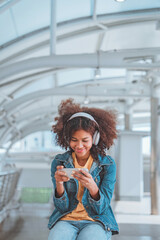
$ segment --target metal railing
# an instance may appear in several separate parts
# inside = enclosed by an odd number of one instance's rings
[[[7,209],[8,211],[8,205],[10,204],[10,206],[9,209],[12,208],[10,202],[11,203],[15,194],[17,185],[21,172],[21,170],[13,169],[15,170],[11,170],[4,172],[0,172],[0,222],[2,221],[4,217],[1,216],[7,215],[6,214]]]

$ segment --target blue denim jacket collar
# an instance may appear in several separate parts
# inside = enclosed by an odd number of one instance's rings
[[[57,160],[61,162],[63,162],[63,164],[66,168],[70,168],[74,167],[73,162],[73,160],[70,152],[67,152],[63,154],[58,154],[55,158],[55,160]]]

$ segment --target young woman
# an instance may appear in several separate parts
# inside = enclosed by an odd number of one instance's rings
[[[59,107],[59,116],[54,119],[58,122],[53,127],[53,132],[56,133],[56,138],[57,144],[63,148],[70,150],[62,154],[58,154],[52,162],[51,170],[51,174],[54,187],[54,195],[53,197],[55,209],[50,217],[48,226],[50,231],[48,240],[91,240],[110,240],[112,234],[117,234],[119,231],[118,226],[111,208],[110,204],[116,180],[116,166],[114,160],[108,155],[106,155],[106,149],[109,149],[112,145],[115,138],[117,138],[116,123],[116,115],[111,111],[107,111],[95,108],[80,107],[80,104],[75,104],[72,99],[68,99],[62,102]],[[62,170],[66,168],[78,168],[79,172],[73,170],[71,179],[68,177],[67,173]],[[88,169],[88,172],[83,169]]]

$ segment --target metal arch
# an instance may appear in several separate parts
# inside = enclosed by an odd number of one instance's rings
[[[36,129],[36,127],[30,131],[26,132],[27,133],[22,133],[24,134],[20,137],[22,138],[20,138],[15,135],[14,134],[12,141],[11,139],[11,143],[8,150],[8,152],[10,148],[18,141],[35,132],[40,131],[47,131],[48,129],[44,126],[40,125],[42,126],[39,125]]]
[[[23,118],[21,118],[17,121],[17,119],[14,119],[14,123],[12,123],[12,119],[10,119],[10,114],[7,115],[7,113],[4,117],[6,120],[6,118],[9,119],[9,122],[7,126],[5,126],[3,132],[1,132],[0,143],[1,145],[4,142],[7,137],[11,132],[13,130],[17,132],[18,132],[19,137],[21,134],[21,129],[18,128],[18,121],[19,121],[20,124]],[[51,109],[49,113],[49,109],[47,113],[51,116],[48,117],[48,119],[52,120],[51,115],[52,113],[53,115],[53,108],[51,112]],[[46,115],[46,111],[45,111],[40,115],[44,116],[42,115]],[[26,115],[22,115],[27,119],[27,114]],[[36,112],[36,111],[34,111],[33,113],[35,116]],[[36,121],[35,119],[34,121]],[[36,103],[36,100],[35,101]],[[31,115],[31,112],[30,113]]]
[[[13,113],[17,111],[17,106],[19,110],[23,104],[24,103],[30,105],[30,103],[26,103],[32,99],[32,100],[41,98],[40,99],[47,96],[48,98],[48,95],[52,95],[52,93],[55,95],[62,95],[66,93],[66,94],[70,96],[71,94],[73,97],[73,88],[68,89],[70,88],[65,89],[61,87],[58,87],[60,88],[37,91],[36,93],[27,94],[15,100],[13,100],[12,104],[14,104],[14,106],[11,105],[10,109],[10,111],[6,108],[10,105],[8,104],[5,105],[4,109],[8,117],[13,114]],[[139,94],[135,96],[133,95],[130,96],[138,98],[138,95],[141,99],[145,96],[144,94],[140,96]],[[107,92],[108,97],[111,97],[116,98],[116,96],[115,95],[110,93],[109,95]],[[77,83],[80,84],[85,85],[83,84],[89,83],[87,79],[87,82],[86,81],[80,82]],[[84,93],[80,94],[82,93],[77,92],[78,95],[84,96]],[[81,90],[83,93],[84,91],[84,89],[82,85]],[[127,97],[127,95],[125,96],[124,94],[123,96],[121,95],[120,97]],[[148,89],[147,88],[145,89],[146,93],[147,93]],[[91,91],[90,95],[93,96],[93,94]],[[132,88],[136,87],[137,86],[133,86],[131,85]],[[72,86],[76,85],[73,82]],[[103,80],[105,79],[100,79],[97,81]],[[70,84],[66,85],[64,86],[70,86]],[[104,97],[106,97],[106,95],[104,92]],[[102,96],[102,91],[101,94],[98,96]],[[95,93],[97,96],[97,92]],[[117,98],[119,96],[118,94]],[[92,90],[93,92],[93,87]],[[96,83],[95,81],[94,83]],[[97,87],[96,90],[97,91]],[[129,95],[128,97],[130,97]],[[147,95],[146,96],[147,97]]]
[[[70,33],[64,34],[60,36],[57,36],[57,41],[60,42],[64,41],[67,39],[75,38],[78,36],[88,35],[91,34],[95,32],[100,34],[99,42],[97,48],[101,46],[107,29],[100,29],[98,25],[98,28],[96,23],[95,27],[86,28],[82,30],[74,31]],[[17,60],[22,57],[32,53],[37,50],[42,49],[48,46],[49,48],[49,39],[34,45],[26,48],[22,50],[18,51],[10,56],[0,61],[0,64],[3,65],[4,65],[9,62],[15,60]],[[113,26],[109,28],[116,28]],[[139,22],[138,23],[139,25]],[[147,22],[146,23],[147,25]]]
[[[51,127],[48,126],[48,119],[44,119],[41,121],[35,121],[31,122],[23,127],[23,128],[20,129],[21,133],[21,135],[13,134],[13,135],[10,140],[12,142],[11,146],[12,145],[19,140],[27,136],[32,133],[39,131],[46,131],[51,130]],[[140,122],[137,120],[139,119],[135,120],[135,123]],[[151,118],[147,118],[148,120]],[[4,143],[3,141],[2,143]],[[146,117],[145,118],[146,120]]]
[[[62,85],[61,87],[75,86],[80,85],[84,86],[84,84],[87,84],[92,85],[92,83],[95,85],[101,83],[101,86],[105,80],[105,82],[107,81],[108,83],[108,80],[113,82],[114,80],[118,80],[117,79],[122,81],[122,84],[124,84],[124,80],[126,76],[123,77],[119,77],[105,78],[99,78],[98,80],[94,80],[94,81],[93,83],[93,79],[86,80],[82,81],[79,81],[75,83],[70,83]],[[21,86],[10,94],[12,95],[20,89],[22,89],[27,85],[29,84],[27,83],[25,83],[25,84]],[[5,101],[1,102],[0,106],[2,107],[5,103]],[[132,89],[133,88],[135,87],[131,85]],[[24,79],[22,80],[25,80],[25,76]],[[1,88],[1,84],[0,86]]]
[[[1,133],[0,140],[0,147],[6,140],[6,138],[9,142],[8,138],[9,134],[11,134],[12,131],[16,132],[16,135],[20,136],[21,133],[20,132],[14,124],[11,124],[6,127],[8,128],[5,127],[3,132]]]
[[[53,112],[53,108],[50,107],[43,109],[43,111],[38,108],[26,113],[25,112],[19,116],[14,119],[14,123],[18,128],[19,123],[23,123],[22,122],[27,120],[29,122],[34,121],[38,121],[34,118],[36,117],[36,119],[38,118],[43,119],[44,117],[44,116],[48,115],[48,119],[52,121],[54,119],[54,115],[57,113],[57,109],[56,108]],[[105,101],[90,101],[88,105],[86,106],[96,106],[96,104],[102,104],[106,106],[107,108],[107,102]],[[119,111],[121,108],[121,112],[124,112],[124,107],[123,109],[122,103],[117,103],[119,106]],[[113,103],[109,105],[111,108],[111,105],[116,105]],[[27,124],[21,124],[24,126]],[[83,101],[82,104],[84,104]]]
[[[44,128],[44,129],[49,130],[49,126],[47,129],[46,126],[48,126],[48,119],[42,119],[44,120],[39,121],[41,120],[37,121],[29,122],[30,123],[24,126],[20,129],[17,131],[19,132],[15,131],[15,130],[14,126],[10,126],[9,128],[5,129],[2,135],[1,136],[0,142],[0,146],[4,144],[7,141],[11,141],[11,142],[15,139],[13,138],[22,139],[24,137],[24,133],[28,135],[28,132],[31,132],[32,134],[32,130],[37,129],[36,131],[38,131]],[[8,135],[10,134],[11,135],[10,139],[8,139]]]
[[[123,59],[130,58],[139,57],[156,56],[156,54],[160,53],[160,48],[151,48],[147,49],[130,50],[132,49],[116,51],[99,52],[99,54],[95,53],[91,54],[80,54],[62,55],[42,57],[33,58],[14,63],[0,68],[0,80],[3,80],[8,77],[27,71],[44,68],[70,68],[74,67],[85,68],[95,68],[99,67],[104,68],[121,68],[145,70],[155,68],[160,68],[160,62],[139,64],[140,63],[129,63]],[[99,65],[98,62],[98,57],[99,59]]]
[[[120,84],[125,84],[125,81],[126,75],[123,76],[115,77],[107,77],[95,79],[91,78],[92,79],[88,79],[81,81],[80,81],[69,83],[62,85],[62,87],[74,86],[81,85],[90,85],[94,84],[94,85],[103,83],[104,81],[104,84],[109,84],[107,83],[112,81],[114,85],[114,79],[115,81],[117,80],[121,81]]]
[[[53,109],[53,108],[49,107],[42,110],[38,110],[40,109],[38,108],[26,113],[25,112],[19,116],[15,118],[16,124],[17,125],[23,121],[25,120],[34,119],[36,117],[43,118],[43,116],[47,115],[52,118],[53,115],[53,118],[56,113],[57,113],[57,109]],[[88,106],[92,106],[90,107],[94,106],[95,108],[96,104],[100,105],[99,104],[105,105],[107,108],[108,103],[105,100],[101,101],[92,100],[86,105]],[[116,105],[118,104],[121,110],[121,112],[124,112],[123,104],[117,102]],[[115,105],[115,103],[109,103],[109,106]],[[81,104],[84,104],[84,102],[81,102]]]
[[[33,101],[34,99],[34,101],[39,98],[48,97],[49,95],[56,94],[57,89],[51,89],[47,90],[43,90],[27,94],[14,100],[9,104],[4,105],[4,110],[6,111],[6,115],[8,116],[12,115],[15,111],[16,108],[21,106],[21,105],[25,103],[28,104],[28,101]],[[62,90],[61,88],[61,92],[62,94]]]
[[[94,80],[94,81],[93,83],[93,79],[86,80],[82,81],[79,81],[75,83],[70,83],[62,85],[61,87],[75,86],[80,85],[78,86],[82,85],[82,87],[87,84],[92,85],[92,83],[95,85],[101,83],[101,85],[104,85],[106,82],[106,80],[108,83],[108,80],[113,82],[114,80],[118,80],[117,79],[122,81],[122,84],[124,84],[125,75],[124,77],[120,77],[104,78],[99,78],[98,80]],[[27,85],[29,84],[27,83],[25,83],[25,84],[21,86],[10,94],[12,95],[20,89],[22,89]],[[6,105],[6,102],[4,101],[3,102],[2,101],[0,105],[2,108],[5,103]],[[137,86],[133,86],[131,85],[132,88],[134,88]],[[103,84],[104,80],[105,82],[104,84]]]
[[[34,76],[33,79],[29,78],[29,76],[25,77],[27,78],[22,78],[23,80],[27,80],[27,82],[26,82],[17,88],[8,95],[12,96],[20,90],[24,89],[25,87],[29,85],[34,81],[36,81],[38,77],[40,75],[38,74],[37,73],[38,76]],[[3,107],[4,104],[5,106],[6,102],[5,100],[0,102],[0,107]],[[46,76],[46,74],[45,72],[43,76]],[[2,87],[2,85],[0,84],[1,89]],[[7,82],[6,85],[7,86],[8,86]],[[6,97],[8,97],[7,95]],[[13,100],[12,98],[11,100]],[[18,82],[18,79],[17,80]],[[20,82],[20,79],[19,80]],[[4,88],[4,85],[3,86]]]
[[[36,129],[39,131],[39,126],[42,130],[42,128],[47,130],[51,130],[51,125],[49,128],[49,124],[50,120],[50,119],[46,118],[36,121],[32,121],[25,125],[20,129],[21,133],[21,137],[23,138],[24,133],[25,135],[29,132],[31,132],[31,134],[33,130]]]
[[[39,108],[33,110],[35,111],[31,111],[23,114],[16,118],[16,123],[19,123],[25,120],[31,119],[35,118],[35,115],[38,119],[38,117],[42,118],[40,117],[47,115],[54,116],[56,114],[57,110],[58,109],[53,110],[53,107],[51,110],[51,107],[50,107],[43,109],[43,111],[41,110],[39,110]]]
[[[2,3],[6,1],[6,4],[5,2],[1,8],[0,6],[0,14],[4,12],[10,8],[15,4],[21,0],[12,0],[8,1],[4,0],[1,0],[0,4],[1,3]]]
[[[26,82],[17,88],[8,95],[13,96],[15,93],[24,88],[28,85],[29,85],[31,81],[28,81]],[[0,107],[2,108],[5,103],[6,105],[7,101],[6,99],[0,102]],[[13,99],[14,98],[10,99],[13,100]],[[1,89],[1,84],[0,87]]]
[[[25,120],[29,121],[33,119],[35,119],[35,117],[42,119],[43,119],[45,115],[48,115],[48,119],[52,118],[51,119],[51,120],[54,119],[55,114],[57,114],[57,110],[56,108],[54,109],[50,107],[43,109],[43,111],[38,108],[26,113],[24,113],[19,116],[14,120],[16,120],[16,124],[18,124]],[[105,105],[107,108],[108,103],[105,101],[90,101],[87,105],[87,106],[91,106],[92,107],[93,105],[95,108],[97,104],[99,107],[99,104]],[[117,105],[119,105],[119,111],[121,108],[121,112],[124,112],[124,108],[122,103],[115,102],[117,103],[115,104]],[[109,107],[110,107],[113,105],[114,107],[115,103],[109,103]],[[84,104],[82,101],[80,104]]]
[[[135,19],[135,22],[139,23],[149,21],[155,21],[160,19],[159,12],[160,14],[160,8],[152,8],[154,9],[136,10],[133,13],[132,11],[128,11],[121,13],[113,13],[109,14],[97,15],[97,18],[98,22],[105,22],[106,24],[110,24],[110,27],[114,25],[114,26],[118,25],[118,26],[127,24],[131,23],[133,24]],[[57,24],[59,29],[63,28],[62,29],[70,27],[77,25],[82,25],[87,24],[94,23],[93,18],[93,16],[90,17],[87,17],[69,20]],[[34,36],[34,35],[48,31],[49,31],[49,27],[45,27],[41,29],[39,29],[19,37],[18,38],[4,44],[0,46],[0,50],[3,49],[28,37]]]
[[[29,124],[25,125],[27,124],[23,125],[24,126],[20,129],[19,130],[20,134],[18,134],[18,139],[22,138],[23,130],[24,128],[26,132],[27,131],[29,131],[26,129],[30,129],[31,132],[32,127],[35,131],[36,126],[38,130],[40,130],[39,128],[39,124],[42,124],[43,126],[46,125],[48,126],[48,122],[51,121],[52,121],[52,117],[51,116],[51,120],[49,116],[48,118],[44,119],[30,121]],[[14,129],[12,125],[10,128],[6,130],[5,128],[5,132],[3,133],[6,133],[2,136],[1,137],[1,144],[2,144],[7,140],[5,139],[9,140],[8,139],[7,137],[9,133],[12,133],[13,129]],[[15,134],[14,133],[12,137],[12,141],[17,135],[17,130]],[[42,123],[43,121],[43,125]],[[14,130],[13,134],[14,132],[15,132]],[[16,124],[17,126],[17,123]],[[48,128],[47,129],[48,131]]]
[[[14,120],[16,120],[16,122],[14,122],[14,126],[7,127],[7,128],[5,127],[3,132],[1,133],[0,144],[2,144],[6,141],[7,137],[13,130],[17,132],[17,130],[15,129],[15,125],[18,129],[18,125],[20,122],[21,124],[23,120],[27,120],[27,125],[26,123],[22,125],[24,127],[19,128],[18,135],[19,138],[22,134],[23,129],[26,129],[28,125],[36,125],[36,127],[39,123],[40,121],[41,123],[43,118],[44,119],[43,115],[44,117],[47,113],[49,115],[47,119],[46,117],[45,123],[49,124],[48,123],[49,121],[53,121],[54,117],[55,113],[56,115],[56,109],[55,112],[51,111],[51,108],[47,108],[49,109],[42,110],[44,111],[42,112],[38,109],[30,112],[26,114],[23,114],[23,116],[18,117]],[[39,116],[40,118],[39,120],[35,119],[37,120],[34,119],[35,116]],[[95,108],[96,101],[90,103],[91,105],[93,104]],[[15,134],[17,137],[17,133]],[[104,101],[103,104],[105,103]],[[28,120],[29,118],[29,122]],[[122,106],[121,107],[122,109]],[[38,124],[37,123],[38,121]]]
[[[86,87],[82,87],[80,88],[74,88],[74,90],[73,92],[73,88],[58,88],[43,90],[27,94],[12,101],[11,103],[4,105],[4,110],[10,115],[15,111],[16,107],[28,101],[35,100],[33,99],[45,97],[51,95],[60,95],[65,96],[63,95],[74,96],[84,96],[85,88]],[[97,91],[97,87],[89,89],[90,91],[87,93],[91,96],[104,96],[110,98],[110,97],[117,98],[122,98],[120,97],[126,98],[130,97],[131,98],[145,98],[150,96],[150,93],[135,94],[131,94],[131,95],[127,93],[125,94],[115,94],[105,93],[104,88],[100,89],[100,91]]]
[[[4,67],[6,63],[8,64],[14,60],[14,61],[17,60],[22,57],[32,53],[37,50],[42,49],[46,47],[49,47],[49,40],[46,40],[42,42],[29,47],[26,47],[25,49],[18,51],[10,56],[0,61],[0,65],[3,66],[4,64]],[[67,34],[62,35],[61,37],[57,37],[57,41],[60,42],[64,41],[69,38],[76,38],[77,36],[88,35],[94,33],[94,32],[98,33],[102,33],[105,32],[97,28],[95,29],[91,28],[91,29],[86,28],[84,31],[78,31]]]
[[[27,120],[27,125],[26,124],[26,123],[21,125],[24,126],[20,128],[27,128],[26,127],[28,124],[32,123],[39,121],[40,121],[45,118],[43,116],[47,115],[49,116],[45,119],[49,119],[46,121],[53,121],[54,117],[54,115],[58,112],[52,112],[50,108],[46,109],[44,109],[42,113],[39,109],[38,109],[25,114],[25,113],[21,116],[16,118],[14,123],[18,128],[19,123],[21,123],[25,120]],[[8,135],[11,130],[12,132],[12,126],[10,130],[5,128],[4,131],[4,133],[1,133],[1,139],[3,143],[4,138]],[[92,101],[86,106],[89,106],[89,104],[92,108],[92,104],[95,107],[97,103],[100,104],[105,104],[107,109],[107,102],[105,101],[101,101],[100,103],[96,101]],[[118,103],[116,105],[118,104],[118,110],[119,112],[124,112],[124,104],[123,106],[122,103]],[[110,104],[109,105],[110,108],[113,104],[113,108],[115,108],[115,107],[114,103]],[[40,119],[38,120],[34,118],[38,116]],[[3,141],[2,139],[3,136]],[[21,133],[21,129],[20,130]],[[120,110],[121,108],[121,111]],[[4,135],[5,133],[5,136]]]
[[[0,83],[0,88],[4,87],[8,87],[8,85],[13,84],[20,81],[37,81],[37,80],[47,76],[49,75],[56,74],[54,73],[65,71],[66,69],[62,68],[63,69],[58,68],[60,69],[52,69],[54,68],[43,71],[32,74],[28,74],[27,76],[16,78],[12,80],[6,81],[2,83]],[[67,70],[70,70],[70,68],[66,68],[68,69]],[[26,84],[25,82],[24,85]]]
[[[98,78],[97,80],[93,78],[84,80],[71,83],[64,84],[59,87],[65,87],[77,85],[91,84],[93,83],[95,85],[100,83],[101,82],[102,84],[104,80],[106,84],[109,81],[120,80],[121,82],[121,84],[125,84],[124,78],[125,80],[126,76],[121,76],[119,77],[114,77]],[[42,73],[42,77],[41,75],[40,77],[38,72],[37,77],[35,76],[30,75],[30,78],[29,76],[17,79],[17,81],[24,81],[26,80],[30,82],[25,83],[12,92],[11,91],[10,95],[14,95],[16,93],[20,90],[24,88],[25,88],[25,86],[30,84],[35,81],[36,81],[41,78],[50,74],[51,74],[50,70],[47,74],[46,72],[48,71],[46,71],[44,75]],[[7,86],[13,82],[7,82],[4,84],[0,84],[0,88],[5,87],[9,87]],[[55,71],[56,73],[58,72],[65,71],[65,69],[61,69],[63,70]],[[4,105],[1,102],[0,106]],[[13,83],[14,85],[14,80]],[[68,72],[68,69],[67,70]]]
[[[29,84],[42,78],[49,75],[53,75],[51,74],[54,73],[61,72],[67,70],[67,71],[72,69],[61,69],[53,71],[47,71],[35,74],[28,75],[21,78],[19,78],[15,80],[7,82],[0,84],[0,88],[2,89],[2,87],[8,87],[8,85],[13,84],[20,81],[29,81]],[[89,84],[93,83],[93,79],[95,84],[101,82],[111,80],[121,80],[124,84],[123,79],[127,77],[126,76],[124,76],[119,77],[115,77],[99,78],[94,80],[93,78],[84,80],[82,81],[78,81],[75,83],[70,83],[61,85],[61,87],[71,86],[79,84]],[[18,89],[20,89],[26,86],[28,82],[20,86]],[[12,95],[17,92],[17,89],[10,94],[11,95]],[[75,68],[74,69],[75,71]]]
[[[91,80],[82,81],[84,82],[80,81],[76,83],[72,83],[70,84],[71,83],[64,85],[63,85],[60,87],[73,86],[79,84],[85,85],[84,84],[92,83],[93,81],[93,79],[89,79]],[[9,94],[12,95],[20,89],[22,89],[27,85],[29,84],[27,83],[24,84],[17,89],[11,93]],[[105,78],[103,79],[102,77],[102,79],[98,79],[97,83],[100,83],[98,82],[103,81],[107,79]],[[6,105],[6,102],[4,101],[3,102],[2,101],[0,105],[2,108],[5,103]],[[124,79],[121,77],[122,78],[117,77],[119,78],[108,78],[113,80],[116,79]],[[94,81],[94,84],[96,84],[96,81]],[[0,86],[1,88],[1,84]]]
[[[30,115],[27,114],[23,115],[23,118],[16,119],[16,122],[14,122],[14,126],[13,125],[7,126],[9,127],[4,127],[4,131],[2,132],[0,136],[1,136],[0,141],[0,146],[4,141],[5,143],[5,141],[7,137],[12,131],[16,131],[16,132],[18,131],[18,136],[21,136],[22,132],[21,128],[18,130],[17,131],[18,127],[18,124],[22,122],[25,119],[31,118],[32,117],[37,116],[36,113],[40,114],[40,110],[39,112],[38,110],[31,113],[30,111]],[[30,125],[35,122],[37,122],[37,120],[30,120],[28,123],[23,125],[22,129],[25,128],[26,128],[26,126],[30,124]],[[50,114],[51,116],[52,112],[46,111],[45,113],[45,111],[40,115],[38,115],[42,117],[42,116],[46,115],[46,113]],[[52,120],[50,118],[52,117],[48,117],[48,120]],[[42,122],[41,121],[40,118],[38,121]],[[15,125],[17,127],[14,127]],[[44,119],[43,117],[42,119]]]
[[[14,128],[18,131],[18,130],[17,126],[15,122],[15,117],[11,116],[13,114],[11,113],[12,114],[7,114],[7,113],[3,108],[3,113],[1,117],[0,115],[0,119],[5,127],[6,128],[8,129],[9,126],[13,126],[14,124]],[[29,100],[25,102],[21,103],[23,104],[18,105],[16,111],[13,112],[21,111],[20,110],[20,108],[24,108],[24,107],[26,108],[32,104],[38,101],[37,98],[36,100],[32,101],[34,100]],[[5,130],[1,135],[1,137],[5,134]]]
[[[16,142],[18,138],[18,140],[22,139],[32,133],[39,131],[46,131],[51,130],[51,127],[48,126],[48,122],[46,121],[41,121],[43,122],[39,122],[34,125],[35,124],[31,124],[27,125],[26,129],[23,131],[23,129],[21,130],[22,132],[21,136],[16,139]],[[11,139],[10,140],[12,143],[16,137],[16,135],[13,135]]]
[[[17,52],[9,57],[6,58],[1,61],[0,62],[1,65],[5,65],[5,63],[7,63],[11,61],[16,60],[21,57],[26,56],[26,54],[30,54],[37,50],[42,49],[48,46],[49,46],[49,40],[50,39],[46,40],[37,44],[33,45],[32,46],[19,51],[17,54]],[[95,27],[85,28],[82,30],[77,30],[70,33],[64,34],[56,37],[58,42],[62,42],[66,40],[66,39],[77,38],[75,37],[80,36],[92,34],[95,32],[96,33],[102,33],[105,31],[96,26]]]

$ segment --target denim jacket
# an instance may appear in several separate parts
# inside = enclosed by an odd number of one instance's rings
[[[118,226],[111,208],[110,204],[113,193],[116,180],[116,165],[114,160],[108,155],[104,157],[98,155],[99,161],[94,161],[91,167],[90,172],[99,189],[100,199],[97,201],[92,198],[87,188],[84,188],[84,193],[82,199],[82,203],[89,216],[93,219],[102,223],[106,231],[112,231],[112,234],[117,234],[119,231]],[[77,198],[78,188],[78,181],[75,179],[70,179],[69,181],[64,183],[65,190],[63,195],[59,198],[57,198],[55,192],[54,193],[53,198],[55,209],[49,219],[48,228],[51,229],[56,222],[62,217],[71,212],[77,207],[78,202]],[[70,151],[63,154],[58,154],[53,161],[51,167],[51,174],[53,185],[56,190],[56,184],[54,176],[57,169],[55,168],[59,165],[62,165],[67,168],[74,168],[73,161]]]

